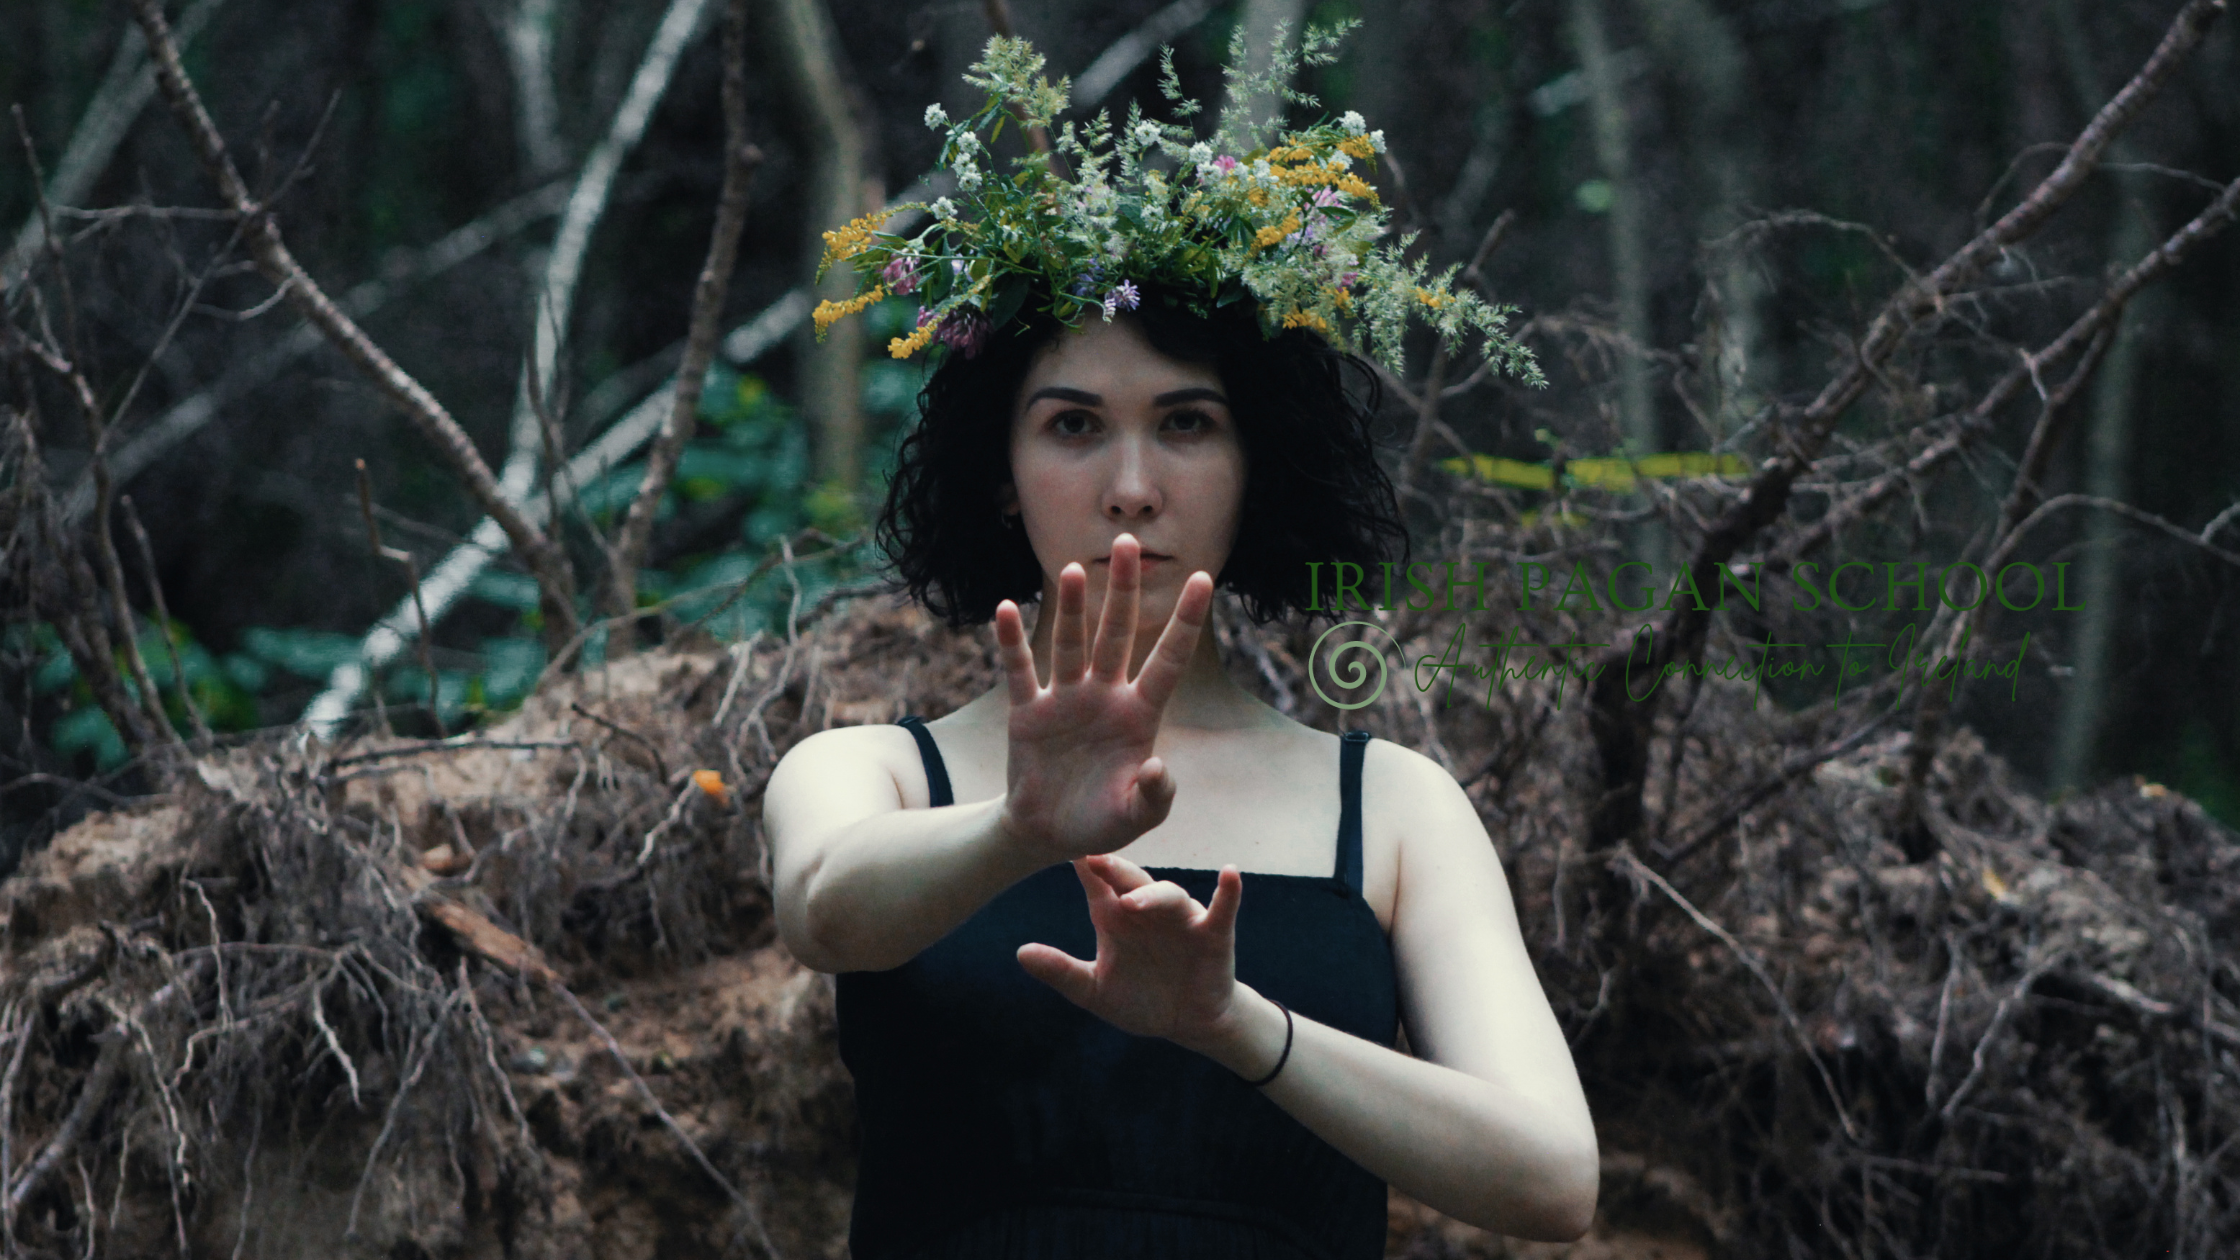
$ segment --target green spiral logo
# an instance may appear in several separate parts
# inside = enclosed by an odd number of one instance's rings
[[[1382,635],[1397,653],[1400,645],[1383,627],[1368,621],[1348,621],[1333,626],[1318,637],[1311,649],[1307,663],[1308,680],[1317,695],[1327,703],[1340,710],[1356,710],[1374,703],[1383,692],[1390,668],[1384,656],[1371,642],[1360,639],[1339,642],[1330,648],[1328,659],[1324,660],[1324,645],[1334,633],[1353,627],[1360,627]],[[1365,698],[1349,702],[1333,699],[1322,688],[1318,677],[1325,669],[1337,687],[1348,691],[1367,685],[1369,678],[1368,664],[1358,659],[1345,659],[1349,654],[1366,652],[1375,666],[1374,688]]]

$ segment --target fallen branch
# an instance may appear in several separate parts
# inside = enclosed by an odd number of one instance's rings
[[[634,1068],[617,1040],[580,1001],[532,945],[490,922],[487,918],[428,889],[429,880],[425,873],[407,869],[406,882],[420,889],[414,900],[424,915],[453,932],[463,947],[501,968],[539,982],[570,1007],[599,1038],[644,1101],[693,1159],[741,1209],[755,1230],[765,1253],[774,1258],[780,1256],[752,1203],[714,1164],[662,1103]],[[418,1068],[399,1090],[399,1102],[419,1073]],[[396,1109],[393,1104],[389,1118],[393,1124]],[[375,1153],[382,1143],[377,1139]]]
[[[277,377],[286,367],[328,343],[318,325],[302,323],[265,349],[236,360],[216,381],[168,407],[155,421],[123,441],[110,459],[111,474],[119,485],[126,484],[172,449],[198,433],[227,408]],[[384,262],[381,276],[353,286],[338,302],[342,310],[354,319],[368,318],[409,285],[434,278],[500,244],[561,209],[568,185],[556,182],[517,197],[418,250],[393,252]],[[93,495],[89,477],[82,477],[64,501],[64,519],[74,521],[91,509]]]
[[[1816,1069],[1846,1135],[1856,1142],[1861,1137],[1850,1116],[1831,1073],[1815,1048],[1800,1019],[1762,961],[1715,920],[1699,909],[1659,874],[1642,863],[1621,845],[1610,865],[1619,873],[1643,880],[1661,891],[1701,927],[1722,942],[1762,984],[1772,997],[1782,1018],[1795,1036],[1800,1047]]]
[[[1949,1122],[1955,1116],[1957,1109],[1979,1082],[1987,1068],[1989,1048],[2036,982],[2066,959],[2066,952],[2055,951],[2029,967],[1997,1005],[1990,1023],[1974,1049],[1970,1070],[1939,1109],[1940,1117]]]
[[[539,400],[555,397],[560,352],[572,312],[574,296],[594,232],[605,214],[621,166],[641,140],[655,110],[671,84],[677,64],[699,28],[708,0],[670,0],[604,135],[587,156],[572,185],[535,296],[531,353],[516,397],[499,487],[511,503],[524,503],[531,496],[544,443]],[[548,649],[569,636],[547,634]]]
[[[691,439],[706,375],[716,352],[720,318],[729,289],[748,208],[748,183],[761,154],[749,144],[746,111],[746,0],[730,0],[725,18],[722,105],[725,122],[725,172],[707,257],[697,282],[684,353],[678,369],[669,416],[650,450],[640,482],[609,551],[607,603],[611,614],[627,613],[637,606],[636,574],[645,561],[657,508],[673,480],[685,445]],[[634,631],[609,640],[610,660],[618,643],[626,650],[635,643]]]
[[[124,1069],[130,1040],[126,1024],[120,1023],[103,1034],[103,1046],[71,1109],[46,1145],[8,1188],[5,1203],[0,1205],[0,1239],[11,1238],[17,1213],[38,1192],[85,1137],[88,1129],[110,1098]],[[183,974],[175,977],[150,996],[129,1022],[141,1026],[198,981],[208,960],[200,958]]]

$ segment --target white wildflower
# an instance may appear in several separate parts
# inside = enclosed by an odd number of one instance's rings
[[[942,106],[938,102],[927,105],[924,115],[924,123],[930,129],[938,130],[948,126],[949,120]]]
[[[931,213],[936,220],[946,222],[954,220],[956,216],[956,206],[946,197],[941,197],[935,201],[931,207]]]
[[[1130,136],[1134,143],[1140,146],[1150,146],[1159,139],[1160,129],[1157,123],[1149,120],[1140,120],[1131,127]]]
[[[1213,155],[1210,143],[1200,142],[1189,148],[1187,156],[1190,163],[1194,165],[1206,165],[1212,161]]]
[[[1350,110],[1341,116],[1340,123],[1349,135],[1361,135],[1366,129],[1366,122],[1364,118],[1359,112]]]
[[[1387,151],[1384,133],[1381,129],[1369,133],[1369,138],[1372,148],[1376,151],[1381,153]]]

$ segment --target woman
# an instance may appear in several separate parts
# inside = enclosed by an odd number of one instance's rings
[[[1576,1238],[1591,1222],[1598,1172],[1594,1134],[1567,1047],[1531,970],[1496,853],[1461,787],[1433,762],[1393,744],[1328,735],[1290,720],[1229,682],[1205,626],[1217,575],[1262,616],[1305,606],[1305,559],[1376,559],[1392,527],[1390,494],[1368,453],[1366,415],[1341,389],[1338,352],[1301,327],[1269,333],[1260,296],[1212,304],[1147,277],[1096,318],[1073,320],[1055,288],[967,330],[927,387],[922,425],[906,446],[883,531],[912,590],[955,622],[993,617],[1005,682],[938,722],[828,730],[798,744],[775,770],[764,802],[782,939],[810,967],[838,974],[842,1054],[856,1076],[863,1142],[850,1247],[856,1258],[1214,1256],[1368,1260],[1383,1253],[1385,1182],[1454,1217],[1517,1236]],[[1402,1022],[1415,1058],[1392,1048]],[[1018,599],[1038,605],[1030,632]]]

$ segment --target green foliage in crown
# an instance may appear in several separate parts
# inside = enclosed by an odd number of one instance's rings
[[[853,299],[821,303],[814,316],[818,332],[890,295],[919,298],[917,327],[889,343],[894,358],[908,358],[935,341],[970,353],[1034,299],[1067,324],[1135,308],[1146,285],[1177,293],[1201,315],[1251,296],[1267,333],[1302,326],[1400,371],[1405,329],[1420,318],[1457,350],[1473,339],[1507,374],[1536,385],[1543,380],[1530,352],[1505,331],[1512,310],[1453,287],[1455,267],[1431,276],[1424,261],[1406,259],[1414,234],[1385,242],[1389,212],[1367,179],[1385,142],[1357,113],[1278,136],[1280,117],[1253,119],[1234,109],[1209,141],[1184,122],[1157,123],[1132,104],[1123,127],[1103,113],[1083,128],[1065,121],[1046,153],[1015,159],[1010,177],[995,172],[989,146],[1009,123],[1049,134],[1068,105],[1069,79],[1053,85],[1042,77],[1043,59],[1027,41],[998,36],[965,78],[988,94],[980,111],[952,122],[938,104],[927,107],[925,122],[946,137],[939,164],[955,179],[955,196],[902,208],[930,211],[932,223],[909,238],[880,231],[890,209],[828,233],[821,270],[843,262],[860,276]],[[1246,54],[1241,31],[1231,42],[1227,75],[1231,100],[1318,103],[1288,86],[1299,66],[1328,64],[1352,23],[1308,30],[1297,52],[1282,51],[1260,75],[1239,71]],[[1201,108],[1183,96],[1169,50],[1162,56],[1162,91],[1179,120]]]

